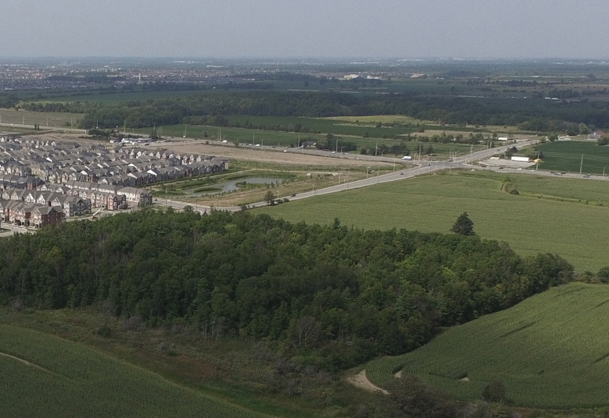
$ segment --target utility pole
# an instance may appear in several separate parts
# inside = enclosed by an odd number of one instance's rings
[[[583,166],[583,153],[581,156],[580,169],[579,174],[582,174]]]

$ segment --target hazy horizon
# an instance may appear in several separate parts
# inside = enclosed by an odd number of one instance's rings
[[[444,58],[533,60],[538,59],[609,59],[609,44],[605,42],[606,23],[609,19],[609,7],[599,0],[518,0],[496,3],[483,0],[413,0],[406,2],[399,0],[347,0],[297,2],[288,0],[262,0],[255,2],[244,0],[210,0],[202,4],[194,0],[176,0],[171,3],[152,4],[144,0],[100,0],[96,2],[81,2],[77,0],[48,0],[42,3],[31,0],[6,0],[3,10],[6,17],[0,29],[0,57],[15,58],[66,57],[237,59],[376,59],[440,59]]]

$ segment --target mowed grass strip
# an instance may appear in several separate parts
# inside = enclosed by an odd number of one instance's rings
[[[157,375],[82,346],[45,333],[0,324],[0,354],[0,368],[3,377],[0,381],[0,404],[2,408],[1,416],[88,417],[109,417],[113,416],[146,417],[264,417],[268,415],[259,414],[204,395],[196,391],[179,386]]]
[[[606,318],[609,314],[609,286],[573,283],[555,288],[530,298],[510,309],[484,317],[449,330],[419,349],[405,355],[374,360],[366,367],[367,375],[372,382],[381,386],[394,378],[393,372],[400,370],[405,374],[415,374],[434,386],[459,399],[480,399],[483,388],[492,381],[501,380],[505,385],[507,398],[519,406],[551,408],[570,408],[604,406],[608,405],[607,388],[609,384],[609,335],[606,331]]]
[[[547,177],[541,184],[553,184],[557,198],[541,198],[533,195],[543,185],[536,185],[534,176],[524,175],[510,175],[517,188],[522,184],[522,191],[531,190],[530,195],[513,195],[501,190],[506,175],[485,173],[455,172],[427,176],[328,195],[255,210],[294,222],[330,224],[337,217],[343,225],[366,229],[380,229],[403,228],[407,230],[448,233],[458,216],[466,211],[474,223],[474,230],[482,238],[508,242],[515,251],[522,255],[551,252],[565,257],[579,271],[589,270],[595,272],[609,264],[606,248],[607,238],[609,234],[609,207],[584,203],[587,198],[601,199],[603,191],[609,184],[604,182],[585,179],[567,179]]]

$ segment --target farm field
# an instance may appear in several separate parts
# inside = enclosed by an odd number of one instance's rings
[[[326,134],[298,134],[293,132],[225,127],[220,130],[218,127],[206,125],[170,125],[157,127],[157,132],[160,136],[179,138],[183,137],[200,139],[202,141],[226,140],[231,143],[237,142],[243,148],[255,146],[257,144],[279,148],[296,147],[304,141],[316,141],[325,139]],[[448,159],[451,151],[460,156],[476,150],[486,148],[486,145],[478,145],[471,147],[467,144],[441,143],[420,143],[416,140],[408,141],[404,140],[407,154],[414,155],[418,153],[420,144],[423,159]],[[365,147],[373,153],[376,147],[380,148],[384,145],[390,147],[395,144],[400,144],[401,140],[377,138],[349,137],[341,137],[338,141],[338,153],[341,149],[341,141],[348,142],[358,147]],[[141,135],[151,135],[152,128],[131,129],[127,126],[127,133],[133,133]],[[382,155],[387,157],[403,157],[401,153],[396,156],[388,151]],[[431,145],[433,155],[427,157],[426,153]],[[377,156],[382,154],[379,150]]]
[[[540,169],[548,170],[565,171],[573,173],[579,173],[581,164],[583,173],[603,174],[604,169],[609,176],[609,146],[601,146],[597,145],[596,141],[555,141],[541,144],[537,147],[543,154],[543,163],[540,164]],[[583,166],[582,163],[582,154],[583,156]]]
[[[409,134],[427,135],[440,134],[444,131],[457,131],[464,135],[476,132],[483,132],[490,133],[491,131],[485,128],[447,126],[440,126],[433,122],[419,120],[405,116],[397,115],[382,115],[378,116],[331,117],[323,118],[299,117],[255,116],[227,116],[229,123],[238,124],[244,126],[251,124],[255,127],[267,128],[286,127],[291,130],[298,125],[308,128],[310,132],[331,133],[335,135],[343,135],[351,137],[365,137],[390,139],[405,137]],[[419,132],[430,128],[433,132]],[[377,126],[377,122],[386,125]]]
[[[87,94],[79,94],[78,92],[74,94],[62,95],[48,99],[36,100],[36,102],[44,103],[49,102],[73,102],[77,101],[86,102],[99,102],[107,104],[112,104],[124,102],[130,102],[165,99],[188,96],[194,94],[201,94],[202,90],[186,90],[184,91],[148,91],[126,92],[121,93],[102,91],[93,91]],[[205,94],[213,94],[213,91],[205,91]]]
[[[3,378],[0,382],[0,396],[2,407],[2,416],[91,417],[126,416],[136,417],[199,416],[203,413],[211,417],[263,417],[267,416],[204,395],[200,392],[176,385],[156,374],[122,362],[73,342],[40,332],[6,325],[0,325],[2,336],[0,343],[0,367],[3,371]],[[24,402],[27,398],[27,410]]]
[[[39,124],[41,129],[52,128],[61,128],[70,127],[71,123],[75,126],[78,120],[83,118],[84,114],[71,113],[49,112],[38,112],[0,108],[0,125],[7,125],[11,124],[24,125],[30,125]]]
[[[450,329],[426,345],[408,354],[374,360],[366,366],[367,376],[373,383],[381,386],[394,378],[394,373],[401,370],[403,374],[415,374],[427,382],[459,399],[480,399],[483,388],[492,381],[501,380],[506,388],[506,398],[520,406],[547,408],[578,408],[609,405],[606,389],[609,385],[609,336],[605,331],[605,319],[609,313],[609,286],[573,283],[554,288],[530,298],[511,308]]]
[[[604,247],[609,233],[609,223],[601,221],[609,215],[608,199],[603,196],[609,184],[599,181],[545,177],[543,179],[527,175],[511,175],[512,183],[523,194],[514,196],[502,190],[506,176],[501,174],[461,172],[443,173],[323,196],[273,207],[256,209],[256,213],[265,213],[294,222],[302,221],[329,224],[338,217],[343,225],[367,229],[380,229],[401,228],[426,232],[448,233],[457,217],[466,211],[474,223],[474,230],[481,238],[508,242],[515,251],[522,255],[532,255],[542,251],[556,253],[567,259],[579,271],[589,270],[595,272],[609,263]],[[536,196],[541,191],[545,191],[545,196]],[[546,188],[549,183],[553,188]]]

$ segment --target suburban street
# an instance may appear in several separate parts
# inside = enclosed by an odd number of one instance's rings
[[[9,230],[0,232],[0,237],[5,237],[13,235],[16,233],[27,233],[28,231],[27,227],[15,225],[7,222],[2,222],[1,227],[3,229]]]

